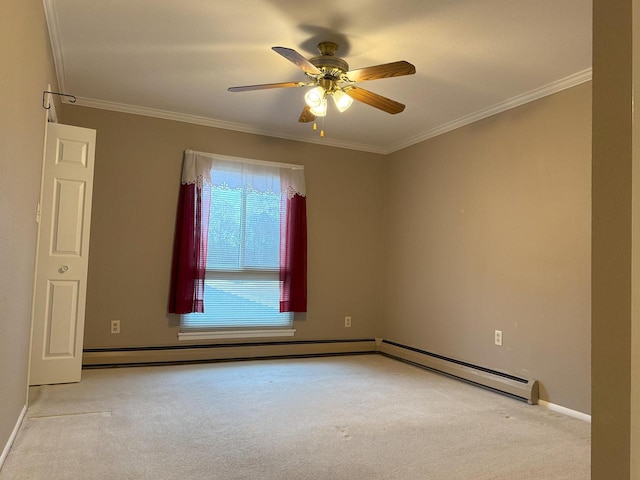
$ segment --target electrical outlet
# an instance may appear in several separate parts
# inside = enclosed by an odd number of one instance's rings
[[[494,339],[495,345],[502,346],[503,342],[503,332],[500,330],[495,330],[495,334]]]
[[[111,334],[119,334],[120,332],[120,320],[112,320],[111,323]]]
[[[351,326],[351,316],[345,316],[345,322],[344,326],[347,328],[350,328]]]

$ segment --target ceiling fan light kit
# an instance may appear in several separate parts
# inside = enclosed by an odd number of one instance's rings
[[[302,123],[314,122],[317,117],[325,117],[327,112],[327,97],[331,96],[338,111],[345,112],[352,104],[356,100],[391,114],[396,114],[401,112],[405,109],[405,105],[354,85],[358,82],[414,74],[416,70],[413,65],[405,61],[400,61],[349,71],[349,67],[346,61],[334,55],[339,46],[332,42],[322,42],[317,46],[321,55],[307,59],[294,50],[286,47],[272,47],[272,49],[300,68],[307,77],[308,82],[290,82],[232,87],[227,91],[236,92],[267,89],[309,86],[313,87],[304,96],[306,105],[298,121]],[[320,136],[324,138],[324,129],[320,129]],[[317,125],[314,123],[313,130],[317,130]]]
[[[321,86],[317,86],[309,90],[304,96],[305,102],[308,106],[312,108],[316,108],[320,106],[325,99],[326,94],[326,90]]]
[[[335,105],[339,112],[343,112],[347,110],[353,103],[353,99],[346,93],[342,90],[338,90],[333,93],[333,98]]]
[[[326,116],[327,110],[327,102],[326,98],[323,98],[320,103],[316,106],[310,108],[310,112],[317,117],[322,117]]]

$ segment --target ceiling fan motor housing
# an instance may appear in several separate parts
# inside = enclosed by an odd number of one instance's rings
[[[337,44],[330,42],[321,42],[318,46],[321,55],[309,59],[309,62],[321,70],[324,74],[324,78],[328,80],[338,80],[343,74],[349,70],[349,67],[347,62],[341,58],[334,55],[335,52],[338,48]]]

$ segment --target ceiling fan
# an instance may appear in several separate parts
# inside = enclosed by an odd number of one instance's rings
[[[405,109],[405,105],[354,85],[359,82],[384,78],[414,74],[416,71],[414,65],[405,61],[400,61],[352,70],[350,71],[347,62],[334,54],[338,49],[338,44],[326,41],[318,44],[319,55],[308,60],[295,50],[284,47],[272,47],[272,49],[303,70],[307,77],[307,81],[301,82],[287,82],[242,86],[227,88],[231,92],[238,92],[267,89],[297,87],[314,87],[305,94],[305,101],[306,105],[298,121],[304,123],[315,121],[317,117],[325,117],[327,110],[327,98],[332,97],[337,109],[341,112],[348,110],[354,99],[391,114],[396,114],[401,112]],[[320,136],[325,136],[322,130]],[[314,122],[314,131],[316,126]]]

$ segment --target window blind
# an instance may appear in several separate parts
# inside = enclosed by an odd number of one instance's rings
[[[195,330],[277,328],[292,328],[293,314],[279,312],[280,291],[279,268],[281,190],[278,167],[270,170],[263,165],[253,170],[245,165],[241,172],[234,169],[212,169],[211,176],[216,180],[210,188],[208,202],[210,206],[207,259],[204,293],[204,313],[194,313],[182,316],[181,324],[182,330]]]

